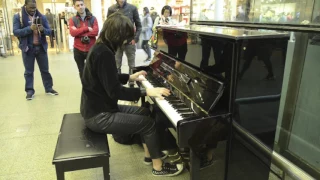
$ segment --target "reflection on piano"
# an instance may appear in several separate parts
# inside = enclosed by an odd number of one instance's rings
[[[257,91],[257,85],[264,87],[261,80],[247,81],[245,76],[240,82],[238,75],[240,64],[240,59],[249,57],[244,50],[252,45],[259,46],[264,43],[263,47],[267,47],[269,52],[277,43],[282,44],[287,41],[288,37],[287,33],[280,33],[272,31],[249,30],[233,28],[195,25],[174,27],[174,26],[159,27],[157,34],[158,39],[151,45],[155,51],[153,59],[149,67],[138,67],[137,70],[147,70],[146,80],[141,82],[139,85],[149,88],[156,87],[165,87],[171,90],[172,95],[163,100],[147,97],[147,101],[160,109],[170,123],[173,132],[176,136],[177,145],[180,149],[189,150],[189,157],[181,152],[182,157],[189,168],[191,179],[226,179],[233,176],[228,176],[228,169],[234,170],[229,155],[233,149],[230,148],[231,140],[231,127],[233,119],[240,122],[240,114],[243,116],[242,109],[241,99],[247,96],[247,92],[251,95],[263,95],[264,99],[270,97],[263,91]],[[279,87],[280,80],[276,82],[265,81],[268,87]],[[265,73],[265,71],[257,71],[251,78],[260,78],[260,72]],[[250,112],[259,116],[263,116],[263,112]],[[281,69],[277,68],[273,73],[277,75]],[[254,101],[246,100],[246,103],[257,103],[257,100]],[[254,109],[260,106],[253,104],[250,108]],[[211,47],[214,55],[209,56]],[[255,123],[260,125],[264,121],[259,121]],[[181,46],[175,47],[173,52],[172,45]],[[278,89],[273,92],[279,94]],[[242,93],[243,88],[248,90]],[[248,69],[246,75],[250,73]]]
[[[192,178],[200,177],[198,173],[200,169],[213,163],[212,154],[212,149],[216,147],[219,141],[226,140],[227,129],[228,123],[227,119],[229,115],[227,110],[214,108],[223,94],[224,87],[224,83],[217,78],[200,73],[196,68],[191,65],[178,61],[164,53],[160,52],[156,52],[152,62],[149,67],[143,69],[147,71],[146,80],[141,82],[141,85],[146,88],[165,87],[171,90],[171,95],[162,100],[157,98],[147,97],[148,102],[157,106],[168,119],[174,130],[177,138],[177,144],[179,148],[186,148],[190,149],[189,157],[183,156],[187,162],[186,163],[194,177]],[[210,159],[206,158],[209,151]],[[190,158],[190,163],[188,162]]]
[[[180,120],[188,120],[196,118],[202,118],[207,116],[222,95],[224,86],[223,82],[200,73],[185,64],[183,64],[159,52],[155,58],[156,60],[151,62],[150,69],[148,70],[148,74],[145,81],[142,81],[142,85],[146,88],[163,87],[170,88],[172,95],[162,100],[155,98],[154,100],[164,112],[175,127],[176,127],[183,122]]]

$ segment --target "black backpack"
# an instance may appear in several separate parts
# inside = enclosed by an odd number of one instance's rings
[[[150,15],[152,19],[153,25],[154,23],[156,18],[159,16],[157,12],[152,12]]]

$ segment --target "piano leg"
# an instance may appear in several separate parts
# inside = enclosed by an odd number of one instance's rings
[[[200,176],[200,160],[198,156],[196,154],[191,148],[190,151],[190,171],[189,169],[190,175],[190,180],[198,180]]]

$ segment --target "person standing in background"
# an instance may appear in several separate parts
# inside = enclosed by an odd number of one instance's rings
[[[74,7],[77,11],[77,14],[69,20],[69,25],[70,35],[74,37],[74,48],[73,50],[74,54],[74,58],[77,65],[79,71],[80,79],[82,78],[82,75],[85,64],[85,61],[88,53],[91,47],[95,44],[99,29],[97,20],[87,8],[86,8],[83,0],[73,0]]]
[[[146,52],[147,56],[146,62],[151,60],[151,51],[148,43],[151,37],[152,33],[152,18],[150,17],[149,10],[147,7],[144,7],[143,10],[144,18],[143,16],[142,23],[142,37],[141,35],[142,41],[142,45],[141,45],[144,51]]]
[[[129,74],[133,74],[133,69],[135,66],[136,46],[135,44],[139,41],[139,37],[142,29],[142,27],[137,8],[133,5],[126,2],[126,0],[116,0],[117,3],[108,8],[107,18],[112,14],[116,12],[119,12],[128,17],[135,26],[135,35],[133,39],[128,39],[126,43],[122,46],[117,49],[116,54],[116,61],[117,65],[118,73],[121,74],[121,70],[122,62],[123,52],[125,52],[128,60],[129,70]],[[134,87],[134,82],[129,82],[129,87]]]
[[[178,60],[184,61],[188,50],[187,47],[187,37],[188,39],[187,33],[183,32],[165,31],[163,33],[163,39],[166,44],[167,44],[168,48],[168,53],[174,57],[176,57],[180,59]],[[155,30],[157,25],[176,25],[177,23],[171,18],[172,14],[172,9],[170,6],[166,5],[162,8],[161,13],[162,17],[158,17],[155,21],[155,25],[154,23],[153,28]]]
[[[68,24],[66,20],[65,12],[62,12],[61,16],[61,20],[62,18],[64,20],[64,24],[68,27]]]
[[[156,18],[159,16],[159,15],[153,6],[152,8],[151,6],[150,10],[149,14],[150,14],[152,21],[152,23],[154,23]]]
[[[47,51],[48,45],[46,39],[46,35],[51,35],[51,30],[48,23],[46,17],[39,12],[36,7],[36,0],[25,0],[25,5],[21,8],[21,12],[14,15],[13,20],[13,33],[19,40],[19,47],[22,53],[23,62],[25,69],[24,76],[26,81],[25,85],[26,97],[27,100],[33,100],[35,92],[34,87],[34,64],[36,59],[40,70],[43,83],[45,91],[48,95],[58,95],[58,92],[53,89],[53,82],[50,72],[49,74],[48,56]]]
[[[51,29],[50,42],[51,48],[55,47],[54,46],[54,30],[55,32],[54,25],[54,18],[55,18],[54,14],[52,14],[49,8],[46,9],[46,13],[45,15],[48,21],[49,25]]]

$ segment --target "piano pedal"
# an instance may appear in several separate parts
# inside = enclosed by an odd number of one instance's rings
[[[180,155],[177,159],[170,160],[170,163],[174,164],[177,163],[182,163],[183,161]]]
[[[174,154],[168,154],[168,157],[174,157],[179,155],[179,153],[177,152]]]
[[[183,159],[189,161],[190,161],[190,157],[188,156],[184,156]]]
[[[179,153],[183,156],[189,156],[190,153],[188,152],[181,152]]]

